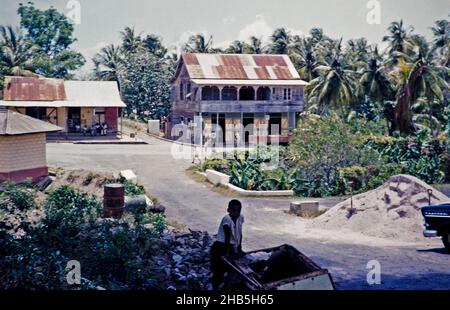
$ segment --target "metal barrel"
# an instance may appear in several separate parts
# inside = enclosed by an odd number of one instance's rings
[[[124,212],[125,206],[125,188],[123,184],[108,184],[104,186],[104,218],[121,218]]]

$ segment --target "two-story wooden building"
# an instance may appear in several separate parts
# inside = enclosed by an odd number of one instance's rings
[[[259,138],[264,132],[269,138],[275,136],[282,142],[287,140],[290,132],[296,127],[296,114],[303,111],[304,105],[304,88],[308,83],[302,80],[288,56],[284,55],[216,54],[182,54],[174,77],[172,81],[172,125],[183,123],[187,124],[200,117],[203,121],[203,126],[209,128],[219,126],[225,132],[221,136],[226,144],[232,139],[236,139],[236,135],[227,129],[233,127],[240,127],[239,140],[246,143]],[[272,133],[272,128],[278,128],[282,129]]]

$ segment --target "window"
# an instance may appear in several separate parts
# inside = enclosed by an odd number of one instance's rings
[[[214,86],[206,86],[202,88],[202,100],[206,101],[211,100],[215,101],[220,100],[220,91],[218,87]]]
[[[182,83],[180,83],[180,100],[184,100],[184,84]]]
[[[186,95],[188,100],[191,100],[192,99],[191,88],[191,84],[189,81],[186,85],[187,91],[186,89],[186,94],[188,95]]]
[[[239,94],[239,100],[242,101],[251,101],[255,100],[255,91],[253,87],[249,86],[245,86],[241,88]]]
[[[266,87],[259,87],[257,91],[257,100],[264,101],[270,100],[271,94],[270,88]]]
[[[291,100],[292,96],[292,93],[290,88],[285,88],[284,91],[283,95],[284,93],[283,99],[286,100]]]
[[[232,86],[227,86],[222,89],[222,100],[225,101],[236,101],[237,99],[237,88]]]

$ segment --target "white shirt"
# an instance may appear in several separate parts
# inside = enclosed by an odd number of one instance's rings
[[[217,235],[216,240],[220,242],[225,243],[225,233],[223,228],[226,224],[230,229],[231,231],[231,235],[230,242],[234,247],[236,251],[237,250],[240,244],[242,236],[242,227],[244,222],[244,218],[241,214],[235,223],[230,216],[231,215],[228,215],[224,216],[220,224]]]

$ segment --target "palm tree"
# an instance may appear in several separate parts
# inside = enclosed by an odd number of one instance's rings
[[[269,50],[270,53],[275,54],[288,54],[291,46],[292,41],[292,37],[290,33],[287,29],[283,28],[279,28],[275,30],[270,39],[271,43]]]
[[[121,33],[122,45],[122,49],[124,53],[133,53],[137,51],[142,45],[142,40],[140,35],[135,35],[135,31],[134,28],[126,27]]]
[[[308,87],[310,91],[309,97],[310,103],[313,103],[313,108],[317,108],[321,113],[326,112],[331,108],[341,111],[341,117],[345,120],[345,116],[348,105],[354,100],[354,78],[355,72],[347,69],[342,58],[335,57],[329,64],[319,66],[315,69],[319,74],[319,76],[311,81]]]
[[[356,70],[361,67],[362,67],[366,64],[368,60],[369,48],[370,48],[365,38],[360,38],[356,40],[349,40],[347,43],[347,49],[345,55],[349,64]]]
[[[20,29],[15,29],[10,26],[0,26],[0,65],[4,68],[3,73],[20,76],[38,76],[34,71],[33,64],[33,59],[39,50],[39,47],[31,43]]]
[[[188,42],[184,45],[183,50],[190,53],[211,53],[215,52],[214,48],[213,47],[213,39],[211,35],[207,40],[203,34],[197,34],[192,36],[188,39]]]
[[[356,90],[356,95],[362,100],[366,95],[373,102],[374,102],[379,111],[384,111],[383,115],[385,116],[388,127],[389,128],[392,121],[392,113],[386,113],[388,108],[389,111],[390,105],[384,103],[394,99],[395,95],[393,85],[387,72],[387,69],[379,52],[377,47],[375,46],[374,50],[369,54],[369,58],[365,67],[361,68],[359,73],[360,75]]]
[[[414,29],[414,28],[410,26],[405,28],[402,20],[399,22],[392,22],[388,28],[389,35],[383,37],[383,42],[389,42],[389,53],[391,54],[395,52],[406,52],[411,45],[409,41],[409,36]]]
[[[231,44],[225,51],[226,53],[235,54],[243,54],[246,52],[247,48],[246,44],[244,42],[237,40],[236,40],[231,43]]]
[[[262,54],[265,52],[265,48],[262,43],[262,41],[261,39],[254,36],[251,36],[247,45],[248,53],[253,54]]]
[[[123,60],[122,57],[122,48],[118,46],[111,44],[101,49],[101,51],[94,56],[93,61],[95,65],[94,74],[98,80],[114,81],[118,81],[119,79],[118,75],[120,66]]]
[[[300,76],[303,80],[310,81],[317,77],[319,75],[315,70],[319,64],[316,59],[313,43],[313,40],[310,38],[297,38],[294,43],[293,52],[291,53],[291,57],[295,65],[298,70]]]
[[[440,64],[449,68],[450,64],[450,22],[446,20],[439,20],[435,22],[435,27],[431,27],[434,37],[433,41],[434,49],[437,50],[441,59]]]
[[[399,88],[397,94],[397,102],[395,110],[393,126],[392,131],[397,130],[402,134],[407,134],[415,131],[412,114],[411,107],[421,97],[425,97],[430,103],[434,100],[444,101],[444,94],[448,87],[446,82],[441,75],[441,71],[448,71],[448,68],[443,67],[435,63],[435,61],[432,49],[422,41],[420,46],[416,46],[415,50],[415,54],[411,56],[404,53],[399,53],[400,59],[397,74],[396,73],[399,83]]]
[[[161,38],[155,35],[151,34],[146,37],[143,41],[143,45],[146,47],[149,52],[160,58],[162,58],[167,54],[167,50],[168,49],[163,46]]]
[[[435,27],[431,27],[431,29],[433,33],[434,39],[433,38],[433,43],[436,48],[442,48],[448,46],[450,43],[450,22],[446,20],[439,20],[435,22]]]

